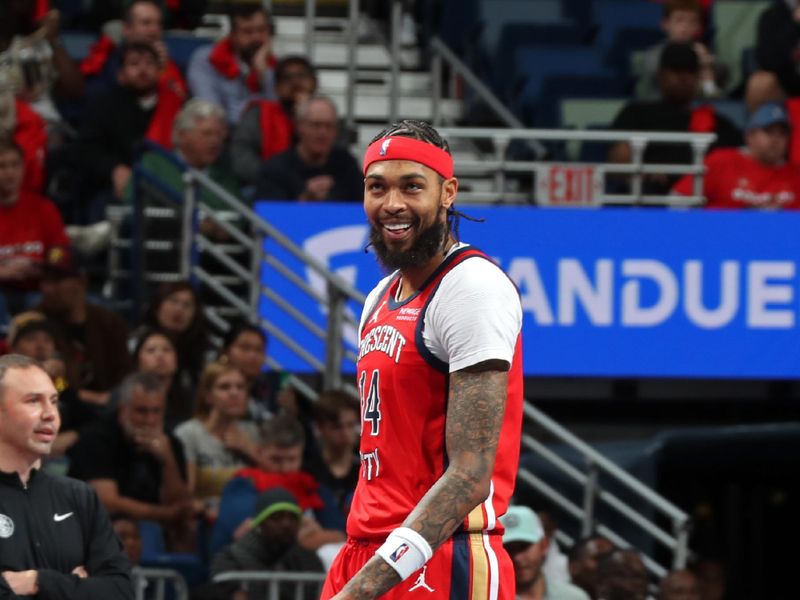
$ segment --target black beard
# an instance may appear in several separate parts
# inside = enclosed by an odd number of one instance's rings
[[[417,238],[408,250],[390,250],[384,241],[379,228],[372,226],[370,232],[370,240],[376,252],[379,261],[387,271],[392,271],[424,266],[442,249],[447,231],[446,221],[439,221],[429,227],[422,230]]]

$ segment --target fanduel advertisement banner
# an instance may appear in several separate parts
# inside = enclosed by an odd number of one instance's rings
[[[461,222],[461,239],[492,255],[518,287],[522,298],[525,373],[534,376],[565,376],[749,378],[800,378],[800,338],[797,319],[800,308],[800,213],[672,211],[657,209],[536,209],[529,207],[467,207],[466,213],[486,220],[482,223]],[[372,254],[363,251],[368,239],[368,227],[360,204],[258,203],[258,213],[366,295],[383,275]],[[324,328],[325,318],[319,305],[273,269],[265,267],[263,283]],[[307,332],[273,302],[264,300],[261,314],[280,323],[310,354],[324,361],[324,342]],[[325,282],[268,240],[265,249],[288,263],[311,288],[324,295]],[[272,335],[269,352],[290,370],[309,371],[310,366]],[[350,327],[345,335],[349,346],[355,352],[357,332]],[[354,315],[360,314],[360,306],[349,306]]]

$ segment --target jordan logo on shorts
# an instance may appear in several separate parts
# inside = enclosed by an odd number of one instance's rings
[[[424,566],[422,572],[421,572],[413,586],[409,588],[409,592],[417,589],[422,588],[430,592],[434,592],[435,590],[426,584],[425,577],[427,566]]]

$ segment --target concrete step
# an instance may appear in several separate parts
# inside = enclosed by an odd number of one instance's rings
[[[274,17],[276,37],[304,37],[306,32],[306,21],[304,17],[282,16]],[[349,33],[349,20],[341,18],[323,17],[318,16],[315,20],[315,31],[320,35],[332,34],[346,38]]]
[[[356,121],[384,121],[388,119],[390,105],[389,98],[384,95],[373,96],[369,95],[357,95],[355,99],[355,113]],[[399,98],[398,109],[398,118],[406,118],[428,120],[432,119],[432,103],[430,98],[404,96]],[[443,100],[440,104],[440,113],[445,120],[452,121],[461,117],[461,102],[456,100]],[[329,94],[336,105],[340,114],[346,114],[346,95],[342,92]]]
[[[356,73],[356,80],[359,92],[363,89],[369,93],[374,90],[378,90],[382,93],[388,94],[391,78],[390,72],[381,70],[361,70]],[[431,75],[426,72],[406,71],[399,74],[399,89],[401,94],[429,94],[431,89]],[[331,69],[319,69],[318,74],[320,90],[326,90],[322,93],[344,92],[349,86],[347,70]]]
[[[314,45],[312,63],[319,68],[332,67],[346,68],[348,64],[348,47],[345,39],[341,42],[329,41],[319,42]],[[387,48],[379,44],[369,44],[359,43],[356,48],[356,63],[359,68],[388,69],[391,63],[391,58]],[[290,39],[279,36],[275,41],[274,49],[277,56],[286,56],[292,54],[306,55],[306,42],[302,39]],[[420,63],[420,53],[417,48],[402,49],[400,56],[401,65],[412,68]]]

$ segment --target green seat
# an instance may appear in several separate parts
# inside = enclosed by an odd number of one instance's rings
[[[561,114],[561,126],[568,129],[608,128],[620,110],[628,100],[624,98],[595,99],[579,98],[566,98],[561,100],[560,106]],[[566,152],[569,160],[577,160],[580,154],[581,142],[571,141],[566,144]]]
[[[719,60],[729,67],[731,75],[725,91],[729,92],[739,86],[742,82],[742,51],[755,45],[758,20],[761,14],[772,2],[766,1],[740,0],[726,0],[713,3],[712,13],[715,26],[714,51]]]

